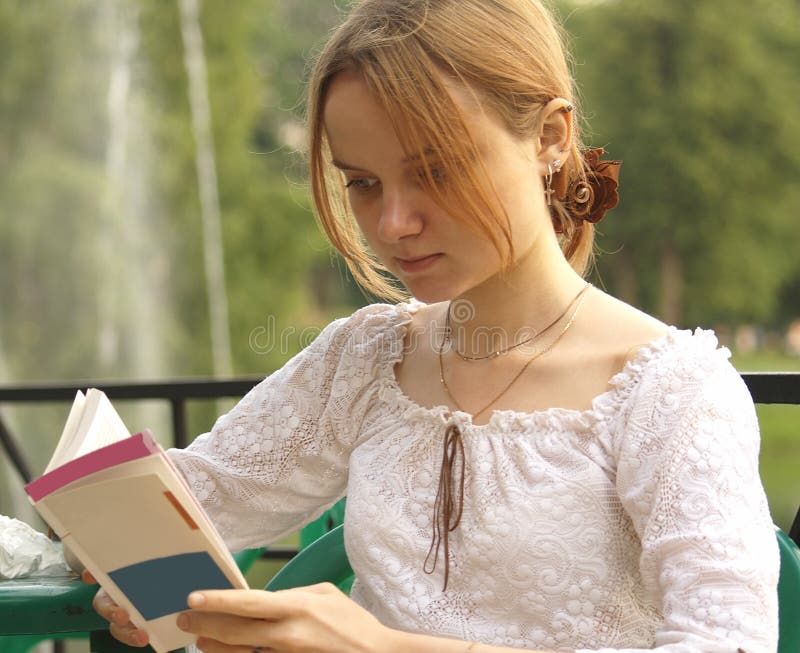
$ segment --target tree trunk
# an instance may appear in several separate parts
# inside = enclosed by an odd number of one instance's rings
[[[189,87],[189,99],[195,145],[198,185],[202,223],[204,257],[210,318],[213,371],[215,377],[232,376],[233,370],[227,297],[225,281],[224,258],[216,158],[214,148],[207,71],[199,16],[200,8],[198,0],[180,0],[181,31],[184,45],[184,59]]]
[[[667,241],[661,255],[661,279],[659,317],[669,325],[680,325],[682,318],[683,265],[679,253],[673,243]]]
[[[614,279],[614,287],[615,295],[623,301],[637,307],[638,297],[638,277],[633,258],[629,250],[624,247],[614,254],[612,272]]]

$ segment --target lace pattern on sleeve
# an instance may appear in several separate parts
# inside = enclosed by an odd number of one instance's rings
[[[655,635],[656,650],[674,653],[714,653],[742,648],[750,653],[774,653],[777,641],[777,595],[778,553],[769,511],[758,473],[759,428],[752,401],[740,375],[727,363],[728,351],[716,348],[716,339],[711,332],[698,331],[679,355],[664,355],[656,373],[644,376],[627,422],[626,437],[619,442],[617,482],[618,494],[642,543],[640,566],[644,588],[660,608],[664,622]]]
[[[359,432],[359,421],[368,402],[377,364],[394,340],[386,336],[397,318],[396,308],[376,304],[360,310],[351,317],[333,322],[304,350],[254,388],[228,413],[217,420],[211,432],[201,435],[186,450],[170,450],[170,456],[183,473],[196,496],[206,509],[228,545],[233,548],[262,545],[291,533],[315,518],[345,494],[350,454]]]

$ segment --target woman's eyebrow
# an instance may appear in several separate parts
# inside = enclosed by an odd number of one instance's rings
[[[402,163],[406,163],[415,162],[421,161],[423,158],[426,159],[437,156],[437,153],[435,149],[431,147],[427,147],[423,149],[421,154],[417,153],[406,156],[402,161]]]
[[[335,158],[331,160],[332,165],[339,169],[344,170],[359,170],[363,168],[339,161]]]
[[[423,158],[428,159],[436,156],[436,149],[429,147],[423,150],[422,154],[412,154],[405,157],[401,160],[401,164],[413,163],[421,161]],[[366,170],[365,168],[351,164],[332,158],[330,163],[335,167],[342,170]]]

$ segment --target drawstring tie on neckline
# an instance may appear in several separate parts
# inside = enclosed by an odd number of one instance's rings
[[[434,507],[431,544],[423,566],[425,573],[430,574],[434,572],[439,558],[440,548],[443,548],[444,568],[444,582],[442,591],[446,590],[449,577],[449,534],[458,527],[463,513],[465,460],[462,431],[457,424],[450,422],[445,429],[442,458],[439,481]]]

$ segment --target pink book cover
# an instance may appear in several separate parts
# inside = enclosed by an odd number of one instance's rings
[[[153,454],[162,450],[149,431],[143,431],[132,436],[83,455],[69,462],[34,480],[25,486],[26,492],[35,503],[50,494],[75,481],[98,471]]]

